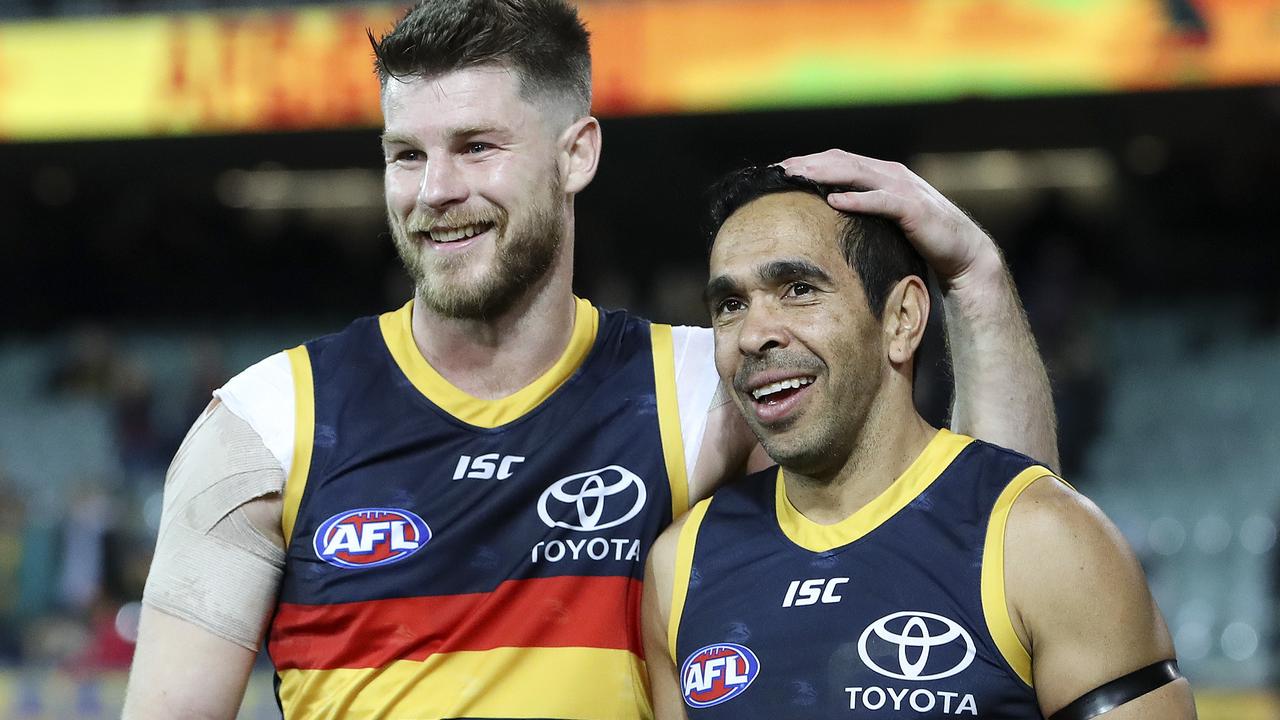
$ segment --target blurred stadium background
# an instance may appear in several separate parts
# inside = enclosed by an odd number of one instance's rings
[[[1141,556],[1198,696],[1202,719],[1278,718],[1277,519],[1280,509],[1280,0],[585,0],[580,7],[594,34],[597,112],[603,119],[607,152],[598,178],[579,201],[578,292],[605,306],[625,306],[666,322],[702,323],[703,242],[698,231],[701,193],[711,179],[731,167],[835,147],[905,162],[966,207],[995,235],[1009,258],[1053,377],[1066,476],[1110,513]],[[378,101],[364,28],[386,29],[404,4],[185,0],[2,0],[0,18],[0,719],[117,717],[168,459],[213,388],[264,355],[402,303],[409,291],[382,225]],[[922,373],[920,403],[938,420],[950,390],[935,336],[933,372]],[[246,699],[242,717],[278,717],[265,663]]]

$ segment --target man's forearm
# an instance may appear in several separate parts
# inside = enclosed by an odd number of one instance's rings
[[[1055,413],[1047,374],[1012,278],[998,252],[992,247],[991,256],[965,276],[944,284],[942,289],[949,349],[955,378],[952,429],[1021,452],[1058,471],[1058,456]]]

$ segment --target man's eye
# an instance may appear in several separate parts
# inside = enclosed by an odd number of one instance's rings
[[[744,305],[741,300],[734,298],[728,298],[719,302],[716,307],[716,311],[717,315],[722,315],[726,313],[732,313],[743,309]]]
[[[813,292],[814,290],[813,286],[802,282],[796,282],[791,285],[788,290],[788,294],[794,296],[800,296],[807,295]]]
[[[401,150],[395,154],[396,161],[415,162],[422,159],[422,153],[416,150]]]
[[[490,144],[479,142],[474,142],[466,144],[466,152],[469,154],[479,154],[484,152],[491,148]]]

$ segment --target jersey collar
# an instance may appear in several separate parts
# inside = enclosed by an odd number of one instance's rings
[[[484,428],[493,428],[515,421],[543,403],[573,375],[583,363],[593,347],[598,330],[599,314],[587,300],[575,297],[575,321],[570,341],[557,362],[533,382],[509,396],[493,400],[476,398],[451,384],[432,367],[422,355],[414,340],[412,332],[412,300],[398,310],[380,315],[379,324],[384,341],[395,362],[418,391],[434,404],[462,422]]]
[[[939,430],[909,467],[880,495],[845,519],[830,525],[822,525],[807,518],[794,507],[786,495],[782,468],[778,469],[775,484],[775,507],[778,525],[786,537],[799,546],[812,552],[823,552],[852,543],[874,530],[924,492],[973,439],[944,429]]]

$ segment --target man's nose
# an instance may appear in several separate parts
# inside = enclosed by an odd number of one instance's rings
[[[762,303],[756,302],[747,309],[739,335],[739,348],[742,353],[748,355],[761,355],[772,349],[784,348],[789,344],[790,334],[784,315],[780,309],[767,302]]]
[[[437,211],[465,200],[468,194],[468,188],[461,172],[451,158],[429,159],[424,170],[418,194],[418,203]]]

